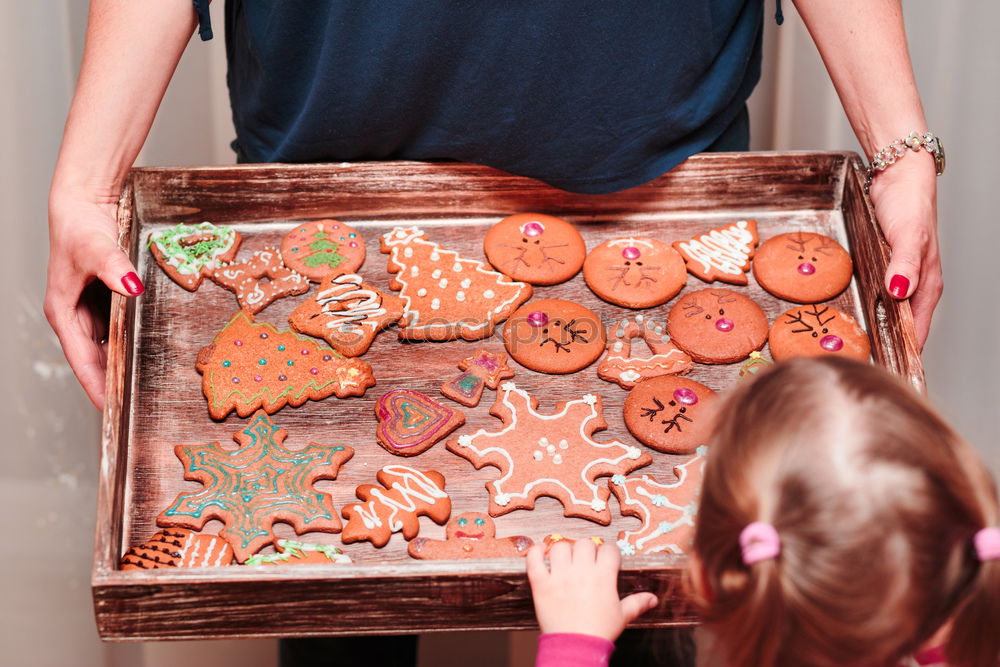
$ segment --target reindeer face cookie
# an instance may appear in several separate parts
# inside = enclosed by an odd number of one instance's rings
[[[767,340],[768,326],[766,315],[756,303],[747,297],[732,290],[708,288],[685,294],[673,307],[668,316],[668,330],[673,342],[697,362],[709,364],[733,363],[745,359],[751,351],[759,350]]]
[[[619,238],[604,242],[589,253],[584,264],[584,278],[591,290],[606,301],[630,308],[647,308],[665,303],[675,296],[685,284],[687,273],[683,259],[669,244],[650,238]]]
[[[849,253],[832,238],[804,231],[777,235],[760,245],[753,266],[754,274],[759,284],[769,292],[785,300],[802,303],[816,303],[829,300],[844,290],[851,280],[853,264]]]
[[[586,367],[600,356],[605,347],[605,329],[598,316],[586,307],[572,302],[556,299],[542,299],[527,303],[512,314],[504,329],[503,336],[504,344],[511,357],[529,369],[547,373],[571,373]]]
[[[777,361],[799,356],[820,356],[828,354],[837,354],[864,361],[870,358],[870,346],[868,337],[857,321],[845,313],[829,306],[819,305],[808,305],[790,309],[776,319],[770,332],[770,347],[773,358]]]
[[[697,447],[706,444],[712,425],[717,397],[714,391],[702,384],[690,379],[670,376],[659,376],[641,382],[629,393],[624,405],[624,417],[627,428],[638,440],[657,451],[680,454],[693,452]]]
[[[484,240],[484,251],[491,265],[502,273],[516,280],[542,285],[556,284],[572,278],[580,269],[586,255],[586,246],[580,234],[570,223],[557,217],[534,213],[524,213],[508,217],[495,224],[487,233]]]

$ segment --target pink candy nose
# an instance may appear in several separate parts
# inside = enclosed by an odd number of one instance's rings
[[[532,237],[540,236],[544,231],[544,226],[540,223],[536,221],[532,221],[525,224],[522,228],[522,232],[525,236]]]
[[[698,398],[694,391],[686,387],[682,387],[675,390],[673,394],[674,399],[680,403],[686,405],[693,405],[698,402]]]
[[[800,263],[797,268],[798,272],[804,275],[810,275],[814,274],[816,269],[814,265],[808,262]]]
[[[630,246],[623,249],[622,254],[625,259],[632,260],[638,259],[642,255],[639,249],[633,246]]]
[[[715,327],[720,331],[725,332],[729,332],[733,330],[735,326],[734,322],[727,318],[721,318],[715,321]]]
[[[530,325],[536,327],[545,326],[548,322],[548,317],[545,312],[535,311],[527,315],[527,320]]]
[[[820,346],[825,350],[831,352],[836,352],[841,350],[844,344],[842,339],[835,335],[825,335],[820,341]]]

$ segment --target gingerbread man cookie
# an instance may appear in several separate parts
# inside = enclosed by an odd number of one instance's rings
[[[638,383],[629,394],[624,404],[624,417],[627,428],[640,441],[651,448],[668,453],[688,453],[707,442],[713,423],[717,396],[710,388],[694,380],[672,376],[657,376]]]
[[[512,314],[503,331],[503,341],[508,352],[517,362],[530,369],[547,373],[571,373],[586,367],[596,360],[604,352],[605,340],[605,329],[598,315],[584,306],[568,301],[557,299],[541,299],[527,303]]]
[[[823,235],[799,231],[775,236],[761,244],[753,263],[753,272],[761,287],[782,299],[802,303],[815,303],[831,299],[844,290],[850,282],[853,271],[853,264],[849,253],[833,239]]]
[[[415,340],[450,340],[458,338],[477,340],[490,336],[496,325],[504,320],[522,303],[530,298],[532,289],[530,285],[512,280],[500,273],[486,269],[483,262],[467,259],[424,238],[424,232],[412,227],[394,229],[382,236],[381,251],[389,254],[388,271],[394,275],[389,288],[399,291],[405,310],[400,323],[400,338]]]
[[[799,356],[811,357],[831,354],[844,356],[866,362],[870,356],[870,345],[868,336],[855,319],[847,314],[830,306],[818,305],[809,305],[792,308],[776,318],[770,333],[770,349],[775,362]]]
[[[417,559],[463,559],[508,558],[524,557],[533,541],[525,536],[497,538],[495,522],[486,513],[466,512],[451,520],[446,526],[446,540],[436,540],[418,537],[409,543],[408,550],[410,556]]]
[[[678,481],[664,484],[647,475],[636,477],[614,476],[609,487],[619,501],[622,515],[638,517],[643,523],[638,530],[620,532],[616,541],[621,553],[626,556],[668,552],[680,554],[689,551],[692,542],[705,462],[708,447],[700,446],[693,457],[684,463],[673,468]]]
[[[299,535],[308,531],[339,532],[341,524],[329,495],[316,490],[314,485],[317,480],[335,479],[341,466],[353,456],[353,448],[342,446],[330,446],[313,443],[294,451],[282,446],[288,432],[272,424],[266,412],[258,411],[244,429],[233,436],[240,446],[234,450],[222,448],[218,442],[200,445],[178,445],[173,450],[184,466],[184,479],[205,485],[200,491],[182,493],[156,518],[159,525],[201,529],[208,520],[217,519],[225,524],[219,535],[231,545],[238,561],[243,562],[259,549],[275,540],[272,530],[274,522],[289,523]]]
[[[507,355],[500,353],[492,353],[484,349],[477,349],[473,355],[464,359],[459,363],[459,367],[463,372],[442,384],[440,390],[443,395],[467,407],[475,407],[479,403],[485,386],[495,391],[501,380],[513,377],[514,372],[506,363]]]
[[[589,394],[580,399],[558,403],[553,414],[540,414],[537,410],[537,400],[515,386],[514,382],[504,382],[489,413],[503,420],[504,428],[490,433],[484,429],[448,441],[447,449],[468,460],[478,469],[488,465],[500,468],[501,478],[486,485],[490,495],[489,514],[499,516],[517,509],[532,509],[537,497],[543,495],[555,498],[563,504],[565,516],[585,518],[606,525],[612,520],[607,505],[609,490],[595,482],[598,477],[629,472],[650,463],[653,458],[638,448],[615,440],[604,442],[594,441],[592,433],[606,428],[600,397]]]
[[[140,545],[129,548],[121,559],[121,570],[146,569],[156,569],[168,567],[215,567],[231,565],[234,555],[233,550],[226,541],[214,535],[202,534],[183,528],[169,528],[155,533],[151,539]]]
[[[534,213],[523,213],[510,216],[493,225],[488,231],[484,240],[484,251],[491,265],[499,271],[515,280],[540,285],[548,285],[560,283],[570,279],[580,270],[586,255],[586,247],[582,236],[569,222],[553,216]]]
[[[281,252],[287,266],[317,283],[330,273],[353,273],[363,264],[366,253],[364,241],[353,227],[336,220],[328,219],[304,223],[291,231],[282,239]]]
[[[762,309],[751,299],[732,290],[707,288],[685,294],[674,305],[668,315],[667,325],[672,341],[698,363],[717,364],[733,363],[746,358],[751,351],[760,349],[768,338],[768,320]]]
[[[403,389],[386,392],[378,400],[375,407],[378,424],[376,434],[379,444],[391,453],[404,456],[413,456],[424,452],[456,428],[465,423],[465,417],[461,412],[441,403],[418,391]]]
[[[666,324],[639,314],[634,317],[621,320],[612,330],[613,338],[608,341],[607,349],[597,368],[598,376],[605,381],[618,383],[622,388],[630,389],[641,380],[660,375],[684,375],[692,369],[692,359],[672,343],[666,331]],[[634,354],[632,341],[640,337],[649,350],[649,355]]]
[[[353,561],[340,548],[329,545],[317,543],[307,543],[286,539],[279,539],[275,542],[276,554],[256,554],[252,556],[244,563],[248,566],[269,565],[330,564],[349,564]]]
[[[150,234],[148,242],[149,248],[156,261],[172,280],[189,291],[196,291],[204,279],[208,277],[221,265],[232,260],[236,256],[241,240],[240,234],[230,227],[216,226],[209,222],[203,222],[195,225],[181,223],[170,228],[156,231]]]
[[[647,308],[665,303],[678,294],[686,282],[687,274],[684,260],[668,243],[652,238],[635,238],[629,237],[609,240],[594,248],[587,256],[583,269],[584,279],[592,291],[606,301],[630,308]]]
[[[688,241],[674,242],[674,247],[684,258],[689,272],[706,282],[721,281],[744,286],[748,283],[746,273],[750,268],[750,261],[754,254],[758,239],[755,220],[742,220],[697,236]]]
[[[342,513],[347,522],[342,535],[342,541],[346,544],[358,541],[369,540],[376,548],[384,546],[394,532],[401,532],[406,541],[415,538],[420,530],[418,516],[425,515],[440,525],[447,520],[451,510],[451,501],[445,490],[445,478],[437,471],[421,471],[401,465],[389,465],[381,469],[376,476],[380,485],[362,485],[357,488],[356,494],[362,503],[345,506]]]
[[[330,274],[323,278],[318,290],[313,298],[302,303],[293,311],[288,320],[292,328],[297,332],[321,338],[344,356],[353,357],[362,355],[367,351],[378,332],[399,320],[404,311],[403,301],[394,295],[388,294],[367,283],[356,273]]]
[[[304,276],[284,266],[280,254],[276,249],[270,248],[255,252],[249,260],[224,264],[215,270],[211,276],[212,280],[224,288],[235,293],[240,307],[253,315],[257,313],[278,298],[305,293],[309,290],[309,282]]]

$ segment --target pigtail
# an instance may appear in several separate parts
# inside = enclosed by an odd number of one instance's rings
[[[993,667],[1000,664],[1000,633],[997,628],[1000,623],[1000,560],[995,559],[982,562],[968,592],[967,597],[959,609],[954,619],[950,638],[947,643],[945,652],[949,664],[958,667]]]

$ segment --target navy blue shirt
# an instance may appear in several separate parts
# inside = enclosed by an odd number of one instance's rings
[[[745,115],[745,101],[759,78],[763,0],[341,0],[226,0],[228,79],[240,159],[252,162],[306,162],[404,159],[452,159],[489,165],[576,192],[601,193],[628,188],[659,176],[692,154],[711,146]]]

